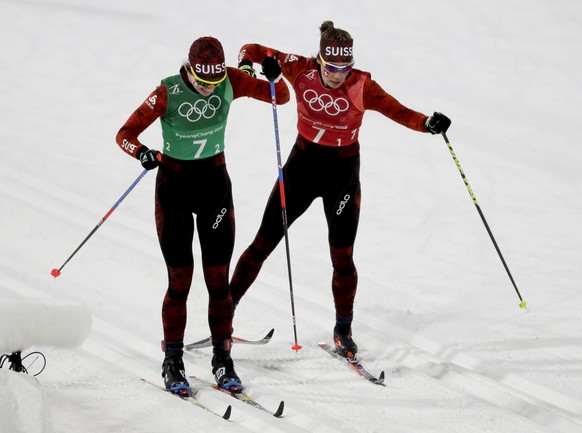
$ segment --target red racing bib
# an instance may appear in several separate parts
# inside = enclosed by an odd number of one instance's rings
[[[367,76],[359,71],[354,70],[339,89],[329,89],[324,86],[316,69],[306,70],[306,71],[299,75],[293,84],[297,100],[298,126],[299,133],[307,140],[326,146],[347,146],[357,141],[364,113],[363,96],[363,87]]]

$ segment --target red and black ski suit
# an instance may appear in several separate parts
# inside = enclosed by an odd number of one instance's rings
[[[155,220],[160,246],[167,268],[169,284],[163,301],[162,314],[163,331],[166,343],[181,343],[184,337],[187,315],[186,303],[193,277],[193,263],[192,244],[194,232],[194,213],[201,247],[203,273],[209,296],[208,321],[213,340],[225,340],[231,338],[233,310],[228,281],[229,267],[234,245],[235,219],[230,179],[225,162],[224,151],[203,159],[182,160],[163,155],[156,178],[155,197]],[[146,99],[129,118],[117,134],[116,141],[125,152],[135,158],[143,144],[138,139],[139,135],[157,119],[165,114],[168,104],[168,89],[163,82]],[[227,67],[227,73],[232,89],[232,100],[245,96],[271,103],[269,83],[252,77],[236,68]],[[284,104],[289,100],[289,90],[282,81],[276,85],[277,103]],[[185,70],[181,67],[180,74],[185,86],[191,91],[196,92],[188,79]],[[191,134],[197,134],[194,127]]]
[[[321,69],[316,59],[285,53],[256,44],[247,44],[242,47],[239,54],[239,61],[246,60],[257,63],[267,55],[276,55],[282,66],[283,75],[292,85],[296,95],[298,136],[283,169],[287,219],[289,226],[308,209],[314,199],[321,197],[328,228],[328,239],[333,269],[332,288],[337,320],[351,322],[357,285],[357,271],[353,261],[353,248],[359,221],[360,203],[360,164],[358,135],[365,110],[374,110],[411,129],[421,132],[427,132],[425,125],[428,116],[405,107],[373,81],[369,73],[352,69],[341,86],[335,89],[325,87],[321,77]],[[231,280],[231,291],[235,304],[241,299],[258,275],[263,263],[284,236],[278,182],[276,182],[266,206],[261,224],[255,239],[240,257]]]

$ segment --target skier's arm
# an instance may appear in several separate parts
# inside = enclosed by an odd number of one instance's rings
[[[266,56],[276,56],[279,60],[284,78],[288,80],[292,84],[294,83],[297,76],[306,69],[306,65],[310,59],[298,55],[285,53],[275,49],[257,44],[245,44],[240,48],[238,59],[239,65],[244,64],[261,63]]]
[[[428,118],[425,114],[410,109],[403,105],[396,99],[385,91],[382,88],[377,82],[371,79],[367,79],[364,84],[364,108],[368,110],[373,110],[378,112],[400,124],[414,130],[421,132],[428,132],[425,123]]]
[[[268,81],[251,77],[248,73],[242,71],[236,68],[228,67],[227,70],[229,79],[231,82],[233,89],[233,96],[235,99],[239,97],[245,96],[266,102],[271,102],[270,84]],[[290,99],[290,95],[289,90],[284,80],[279,80],[275,85],[276,102],[280,105],[287,103]]]
[[[166,112],[167,104],[167,91],[166,86],[162,84],[152,92],[146,99],[131,115],[118,132],[116,138],[116,142],[122,150],[131,156],[137,158],[148,149],[138,138],[140,134],[152,124],[157,119]]]

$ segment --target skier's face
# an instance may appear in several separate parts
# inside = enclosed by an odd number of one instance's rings
[[[217,86],[213,85],[209,86],[202,86],[196,79],[192,79],[190,80],[195,89],[203,96],[208,96],[212,94],[216,88]]]
[[[334,63],[326,62],[319,54],[317,61],[321,66],[321,75],[324,86],[334,89],[341,87],[341,86],[349,74],[353,66],[353,62],[349,63]]]

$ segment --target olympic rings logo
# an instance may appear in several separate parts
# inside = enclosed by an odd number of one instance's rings
[[[178,109],[178,113],[183,117],[187,118],[191,122],[196,122],[203,117],[206,119],[211,119],[217,112],[221,105],[221,99],[216,95],[212,95],[208,100],[204,99],[201,99],[192,104],[188,102],[183,102]]]
[[[318,95],[313,89],[308,89],[303,93],[303,98],[312,110],[318,112],[324,110],[328,115],[335,116],[349,109],[349,102],[344,98],[338,98],[334,100],[330,95],[326,94]]]

